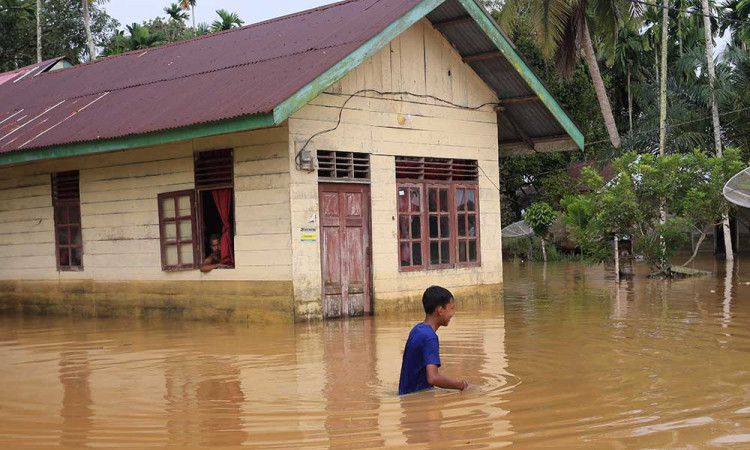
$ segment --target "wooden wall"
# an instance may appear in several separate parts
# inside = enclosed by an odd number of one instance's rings
[[[498,284],[502,282],[499,191],[496,115],[491,105],[475,110],[457,108],[436,100],[419,96],[430,95],[467,107],[475,107],[487,102],[497,102],[496,96],[462,60],[456,51],[425,18],[413,26],[290,118],[290,164],[296,153],[313,133],[335,127],[342,106],[346,102],[339,128],[316,137],[307,148],[371,153],[374,290],[376,312],[392,309],[405,300],[416,298],[429,284],[440,284],[450,288],[468,288],[479,285]],[[396,155],[476,159],[480,166],[480,184],[481,267],[404,273],[398,270],[395,162]],[[320,314],[320,258],[319,243],[301,242],[293,238],[295,292],[298,315]],[[317,209],[317,174],[292,169],[292,230],[305,226]],[[348,101],[349,95],[364,89],[394,92],[404,91],[416,95],[382,95],[366,91]]]
[[[0,280],[95,280],[99,282],[129,280],[187,280],[202,281],[227,280],[291,281],[291,263],[288,143],[288,127],[281,127],[219,136],[120,152],[18,165],[0,169],[0,258],[5,262],[0,268]],[[157,194],[194,188],[193,152],[234,147],[235,163],[235,210],[237,227],[235,239],[236,268],[202,274],[197,270],[174,272],[162,272],[159,237]],[[55,171],[80,170],[80,187],[85,271],[80,272],[58,272],[56,268],[50,174]]]

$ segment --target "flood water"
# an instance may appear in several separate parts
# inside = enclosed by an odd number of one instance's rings
[[[439,330],[444,374],[480,385],[477,390],[464,392],[433,390],[401,397],[396,396],[403,344],[411,327],[423,317],[413,314],[299,325],[242,325],[44,318],[0,317],[0,448],[173,447],[372,447],[410,445],[421,447],[463,446],[469,448],[496,446],[575,448],[657,448],[750,447],[750,268],[739,263],[727,274],[724,264],[705,259],[698,265],[714,272],[712,276],[674,281],[650,280],[638,275],[617,285],[605,267],[572,263],[538,264],[505,263],[505,296],[475,307],[461,304],[450,326]]]

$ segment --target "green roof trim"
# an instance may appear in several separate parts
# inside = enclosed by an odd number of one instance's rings
[[[476,0],[458,0],[479,26],[527,83],[578,146],[582,150],[584,146],[585,139],[582,133],[532,70],[526,64],[494,20],[484,8],[478,5]]]
[[[138,148],[167,143],[228,133],[271,127],[275,125],[271,114],[255,114],[220,121],[200,124],[150,133],[126,136],[117,138],[75,143],[58,146],[16,151],[0,155],[0,166],[46,159],[77,156]]]
[[[274,108],[273,112],[275,123],[279,124],[285,120],[316,97],[326,89],[377,52],[394,39],[443,3],[446,0],[425,0],[417,5],[401,17],[393,22],[382,31],[347,56],[303,88]]]

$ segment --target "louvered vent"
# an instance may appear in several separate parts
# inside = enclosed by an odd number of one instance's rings
[[[53,204],[63,201],[77,201],[80,199],[79,184],[79,171],[60,172],[52,175],[52,186]]]
[[[195,182],[196,188],[212,188],[233,187],[233,153],[231,149],[225,149],[221,150],[206,151],[195,154]]]
[[[322,179],[331,179],[340,180],[344,179],[357,180],[370,180],[370,155],[366,153],[361,153],[330,151],[319,150],[317,153],[318,167],[318,176]]]
[[[429,158],[396,157],[396,179],[424,180],[461,181],[478,181],[478,166],[476,160]]]

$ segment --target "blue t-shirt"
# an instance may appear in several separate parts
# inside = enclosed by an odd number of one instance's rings
[[[419,323],[412,328],[406,343],[404,351],[399,386],[399,395],[402,395],[421,390],[434,387],[427,382],[426,367],[429,364],[441,365],[439,354],[439,341],[437,335],[430,325]]]

